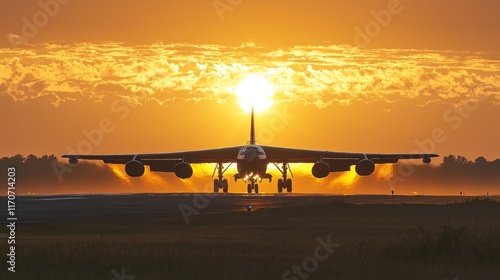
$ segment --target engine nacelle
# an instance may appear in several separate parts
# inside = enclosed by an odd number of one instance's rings
[[[125,170],[128,176],[133,177],[139,177],[143,175],[145,171],[145,168],[143,164],[139,161],[135,160],[130,160],[132,161],[127,162],[125,166]]]
[[[424,157],[422,160],[423,163],[427,164],[431,163],[431,158],[429,157]]]
[[[370,175],[374,172],[375,168],[375,163],[372,161],[368,159],[364,159],[362,160],[361,160],[356,164],[355,169],[356,173],[360,176],[366,176]]]
[[[313,165],[312,170],[312,175],[317,178],[323,178],[328,176],[330,172],[330,167],[327,163],[323,162],[317,162]]]
[[[193,170],[190,164],[185,162],[181,162],[181,163],[176,164],[174,170],[175,174],[178,178],[185,179],[190,178],[193,174]]]
[[[69,160],[69,164],[72,165],[77,165],[78,163],[78,159],[75,157],[70,157]]]

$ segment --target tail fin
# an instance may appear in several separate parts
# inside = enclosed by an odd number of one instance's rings
[[[252,105],[251,112],[251,123],[250,140],[250,145],[254,145],[256,144],[255,135],[254,118],[254,110]]]

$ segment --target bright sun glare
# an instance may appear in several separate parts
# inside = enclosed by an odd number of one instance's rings
[[[269,108],[274,102],[272,98],[274,94],[274,89],[272,85],[264,78],[260,76],[256,75],[252,75],[247,77],[241,81],[238,85],[236,89],[236,94],[238,99],[238,103],[246,112],[250,111],[252,106],[254,107],[254,111],[259,112],[263,111]]]

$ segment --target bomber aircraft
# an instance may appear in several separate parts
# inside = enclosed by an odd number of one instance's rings
[[[228,180],[224,178],[224,174],[232,164],[236,163],[237,173],[233,175],[235,181],[241,180],[246,183],[248,193],[259,193],[259,184],[264,179],[272,181],[272,175],[267,172],[269,164],[274,164],[282,175],[277,182],[277,191],[280,193],[284,191],[292,192],[292,181],[287,174],[293,175],[289,163],[313,163],[311,174],[317,178],[324,178],[332,172],[350,171],[351,166],[355,166],[356,173],[360,176],[368,176],[374,172],[376,164],[396,163],[401,159],[420,159],[427,164],[431,162],[431,158],[440,156],[436,154],[383,154],[340,152],[300,149],[257,145],[255,137],[254,112],[253,106],[251,110],[250,139],[248,145],[203,150],[176,152],[145,154],[90,155],[68,154],[61,156],[69,159],[69,164],[77,164],[79,159],[90,160],[101,160],[105,163],[114,164],[125,164],[125,172],[132,177],[139,177],[144,174],[146,165],[154,172],[173,172],[178,177],[184,179],[190,178],[194,173],[191,164],[214,163],[215,167],[212,177],[217,173],[217,178],[213,180],[214,192],[228,192]]]

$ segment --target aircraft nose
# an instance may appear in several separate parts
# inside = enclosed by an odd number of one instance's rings
[[[250,151],[246,153],[244,159],[246,160],[244,161],[250,162],[255,161],[253,160],[257,158],[257,154],[256,151]]]

